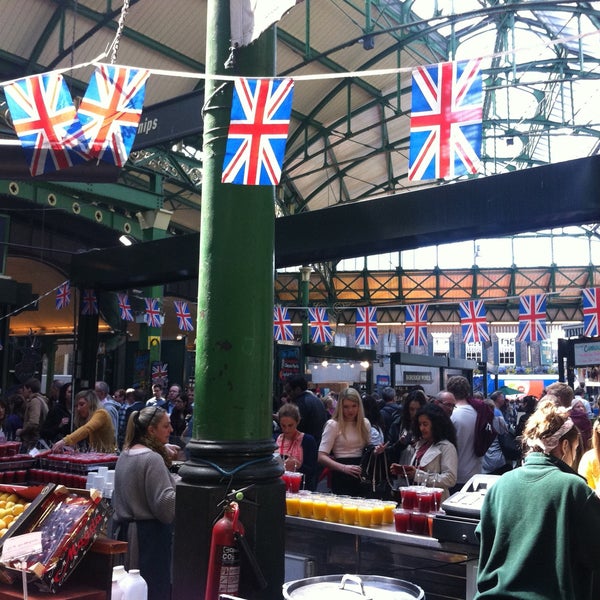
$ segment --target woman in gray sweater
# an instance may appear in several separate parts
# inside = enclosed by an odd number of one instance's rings
[[[170,596],[170,586],[172,527],[175,514],[175,489],[176,477],[170,473],[171,453],[167,443],[172,429],[168,413],[160,407],[147,407],[138,412],[133,412],[128,422],[123,451],[119,457],[116,465],[113,501],[115,520],[119,526],[119,538],[128,542],[128,568],[138,568],[148,585],[148,600],[168,600]]]

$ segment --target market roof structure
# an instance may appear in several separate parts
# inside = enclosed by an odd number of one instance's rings
[[[597,154],[600,129],[595,102],[599,92],[600,2],[531,1],[514,3],[491,0],[361,0],[304,0],[292,8],[277,24],[277,74],[297,79],[282,179],[276,194],[276,216],[287,216],[392,195],[401,203],[403,193]],[[146,120],[153,107],[196,107],[201,114],[206,33],[206,1],[196,0],[20,0],[3,6],[0,81],[63,68],[73,96],[82,95],[96,60],[152,69],[145,102]],[[45,260],[60,248],[70,251],[115,245],[122,229],[136,231],[140,214],[154,210],[172,211],[167,235],[198,232],[202,199],[202,125],[185,127],[174,118],[174,133],[151,145],[139,144],[113,183],[34,181],[16,184],[12,175],[19,152],[4,99],[0,93],[0,149],[11,156],[0,165],[0,209],[10,210],[12,226],[25,235],[32,222],[44,232]],[[478,174],[448,180],[408,181],[408,165],[412,71],[416,66],[472,58],[481,58],[484,90],[482,164]],[[597,238],[595,223],[581,223],[583,236]],[[23,246],[36,247],[33,236],[24,238]],[[122,24],[116,56],[114,42]],[[471,266],[472,256],[465,256],[465,266]]]

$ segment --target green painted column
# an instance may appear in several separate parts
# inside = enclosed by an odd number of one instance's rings
[[[203,186],[201,222],[196,363],[194,437],[200,439],[237,440],[252,440],[270,437],[274,255],[274,188],[270,186],[242,186],[220,183],[229,122],[233,82],[207,81],[205,100]],[[274,33],[271,29],[249,47],[240,49],[236,54],[237,74],[248,76],[272,76],[274,66]],[[223,67],[229,55],[229,2],[215,2],[218,28],[207,33],[207,71],[231,75],[232,71]]]
[[[220,504],[228,490],[249,487],[245,495],[250,502],[240,503],[240,521],[244,524],[247,539],[263,574],[266,587],[261,589],[248,566],[242,563],[240,597],[250,600],[280,600],[284,569],[285,495],[280,462],[273,457],[275,446],[272,437],[272,397],[274,249],[274,213],[275,189],[271,186],[243,186],[220,183],[229,123],[233,83],[209,79],[206,83],[204,116],[203,174],[193,428],[192,439],[186,448],[190,458],[179,470],[182,481],[177,487],[172,597],[181,600],[203,600],[212,526],[221,513]],[[238,49],[230,58],[230,9],[228,0],[207,0],[206,73],[258,77],[274,75],[275,33],[272,27],[250,46]],[[224,67],[231,57],[235,63],[233,69]]]

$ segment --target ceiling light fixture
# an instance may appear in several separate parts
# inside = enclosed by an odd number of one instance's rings
[[[119,238],[119,242],[123,245],[126,246],[130,246],[138,242],[137,241],[137,240],[131,236],[126,234],[122,234]]]

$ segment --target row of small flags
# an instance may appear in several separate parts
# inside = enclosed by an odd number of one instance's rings
[[[151,327],[162,327],[162,316],[159,298],[144,298],[145,305],[144,322]],[[194,328],[188,303],[184,301],[174,301],[174,308],[179,330],[193,332]],[[81,306],[81,315],[90,316],[99,314],[96,292],[92,289],[84,289],[82,293]],[[71,291],[70,282],[65,282],[56,289],[56,309],[60,310],[68,306],[71,300]],[[117,292],[119,310],[121,319],[131,322],[135,320],[127,293]]]
[[[80,105],[76,108],[63,76],[53,72],[26,77],[6,84],[4,89],[13,124],[34,176],[62,169],[96,158],[122,168],[129,156],[143,108],[146,83],[150,75],[148,70],[102,64],[95,69]],[[419,66],[413,71],[410,145],[408,175],[412,181],[457,176],[477,172],[480,158],[482,133],[482,85],[479,59]],[[277,185],[280,180],[291,114],[294,83],[291,78],[269,79],[240,78],[235,80],[227,142],[222,171],[222,183],[249,185]]]
[[[546,294],[523,296],[519,298],[519,325],[516,340],[520,342],[535,342],[547,339],[546,322]],[[459,311],[463,341],[467,343],[476,342],[489,343],[491,338],[488,330],[487,315],[483,299],[459,302]],[[405,346],[427,346],[427,336],[428,305],[424,304],[406,305],[405,326]],[[371,346],[378,344],[377,321],[377,307],[356,308],[355,340],[356,346]],[[600,287],[582,289],[584,332],[585,337],[600,337]],[[311,340],[315,343],[329,343],[334,340],[326,308],[309,308],[308,312]],[[287,308],[277,304],[274,308],[274,338],[278,341],[293,341],[294,336]]]

